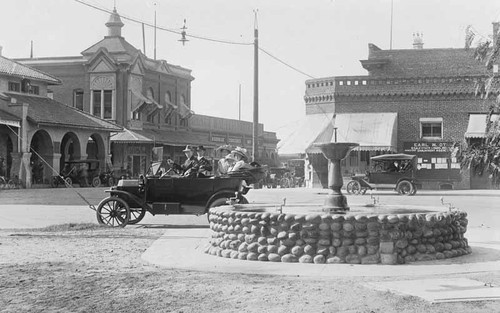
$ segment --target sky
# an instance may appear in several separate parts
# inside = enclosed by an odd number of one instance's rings
[[[251,45],[226,44],[192,38],[184,46],[179,40],[181,35],[157,30],[156,58],[191,69],[195,79],[192,83],[191,106],[195,113],[237,119],[239,114],[239,88],[241,84],[241,119],[252,121],[253,108],[254,52],[253,41],[256,9],[260,48],[304,73],[293,70],[265,54],[259,52],[259,119],[267,131],[276,131],[282,138],[305,113],[304,97],[306,80],[310,78],[366,74],[359,61],[368,57],[368,42],[385,49],[390,47],[391,0],[150,0],[82,0],[111,11],[115,3],[125,25],[122,29],[122,36],[138,49],[143,49],[142,25],[123,18],[128,17],[153,24],[156,10],[157,26],[178,31],[186,18],[187,33],[202,37]],[[63,56],[76,56],[108,34],[105,26],[110,14],[86,6],[74,0],[0,0],[0,44],[3,48],[2,54],[9,58],[24,58],[30,56],[30,40],[34,42],[34,57]],[[460,48],[464,46],[465,28],[470,25],[485,38],[492,33],[492,22],[500,19],[500,0],[393,0],[392,49],[408,49],[412,47],[413,33],[423,33],[424,48]],[[146,56],[153,58],[154,43],[152,27],[145,26]]]

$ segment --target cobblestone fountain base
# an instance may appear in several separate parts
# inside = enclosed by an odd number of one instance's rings
[[[465,237],[468,221],[466,212],[458,211],[386,214],[360,213],[353,212],[345,215],[323,214],[277,213],[263,207],[248,207],[244,205],[211,208],[209,218],[212,237],[204,252],[216,256],[235,259],[257,261],[313,263],[319,264],[330,263],[371,264],[401,264],[419,261],[437,260],[470,254],[471,250]]]

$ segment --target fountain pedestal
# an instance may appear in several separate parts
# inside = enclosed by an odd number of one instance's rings
[[[356,143],[318,143],[314,145],[320,149],[329,162],[328,183],[329,192],[325,200],[323,207],[323,211],[329,213],[344,213],[349,210],[346,197],[342,194],[341,189],[343,182],[340,161],[346,157],[353,148],[354,148],[360,145]]]

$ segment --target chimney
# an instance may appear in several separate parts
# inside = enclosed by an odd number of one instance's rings
[[[418,33],[418,32],[413,34],[413,49],[423,49],[423,33]]]

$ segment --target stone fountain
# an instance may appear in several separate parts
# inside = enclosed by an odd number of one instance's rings
[[[360,145],[356,143],[334,142],[329,142],[327,143],[317,143],[313,145],[318,147],[329,161],[328,182],[328,187],[330,190],[325,200],[323,207],[323,211],[327,213],[344,213],[349,210],[346,197],[342,193],[341,188],[343,185],[341,166],[340,162],[348,155],[351,150]]]
[[[467,228],[467,213],[446,208],[433,208],[417,206],[390,205],[377,205],[348,207],[346,198],[340,190],[343,184],[340,163],[358,143],[321,143],[316,145],[330,162],[328,180],[329,192],[322,206],[306,205],[267,205],[237,204],[212,208],[209,215],[212,237],[204,252],[215,256],[243,260],[279,262],[293,262],[323,264],[338,263],[361,264],[401,264],[419,261],[437,260],[455,257],[472,253],[465,235]]]

